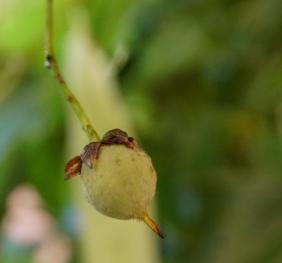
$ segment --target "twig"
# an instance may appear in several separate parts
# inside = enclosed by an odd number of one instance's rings
[[[46,28],[45,51],[45,67],[51,70],[55,78],[59,84],[63,89],[64,94],[66,98],[79,120],[82,126],[82,128],[87,135],[90,141],[95,141],[95,140],[99,141],[100,139],[99,135],[93,127],[89,119],[81,105],[75,96],[69,88],[62,75],[58,67],[56,59],[54,54],[53,43],[53,0],[47,0],[46,5]]]

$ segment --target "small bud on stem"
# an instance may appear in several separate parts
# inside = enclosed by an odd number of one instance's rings
[[[126,132],[119,129],[115,129],[107,132],[99,142],[92,142],[85,146],[83,151],[80,156],[76,156],[67,163],[65,167],[66,179],[70,179],[76,175],[81,175],[82,183],[87,199],[97,210],[103,214],[111,217],[125,220],[130,219],[137,219],[142,221],[148,225],[159,237],[164,238],[156,223],[149,217],[147,210],[155,194],[157,179],[156,173],[150,158],[137,143],[133,137],[129,137]]]

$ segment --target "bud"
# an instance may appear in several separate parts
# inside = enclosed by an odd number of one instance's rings
[[[107,216],[119,219],[138,219],[143,221],[155,232],[162,238],[164,237],[153,220],[148,215],[147,210],[155,194],[157,178],[156,173],[150,158],[138,145],[135,140],[124,132],[118,129],[114,129],[106,133],[100,142],[93,142],[85,146],[83,153],[69,161],[65,168],[66,175],[66,179],[70,179],[77,174],[81,174],[82,183],[87,199],[98,211]]]
[[[89,202],[96,207],[98,211],[108,216],[120,219],[141,218],[145,213],[154,196],[156,187],[156,174],[149,157],[138,147],[131,149],[122,145],[101,146],[98,159],[94,161],[91,169],[86,165],[82,164],[82,169],[81,176],[87,197]]]

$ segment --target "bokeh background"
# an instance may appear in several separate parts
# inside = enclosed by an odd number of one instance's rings
[[[202,0],[83,0],[79,1],[61,0],[55,1],[55,45],[59,63],[67,79],[90,115],[100,133],[110,128],[123,127],[135,135],[152,158],[158,173],[158,187],[154,209],[155,216],[167,238],[162,242],[144,226],[135,222],[122,222],[101,216],[102,226],[98,225],[98,220],[85,220],[85,213],[97,213],[82,198],[77,179],[72,182],[63,182],[63,169],[65,162],[80,151],[86,142],[86,138],[65,102],[61,90],[49,72],[43,67],[44,13],[44,1],[0,0],[0,232],[0,261],[4,263],[20,262],[55,263],[77,262],[88,263],[102,262],[227,263],[282,263],[282,0],[250,0],[244,1]],[[115,228],[123,223],[122,236]],[[115,226],[106,227],[114,221]]]

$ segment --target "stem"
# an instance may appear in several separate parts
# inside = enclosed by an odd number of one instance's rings
[[[45,51],[45,67],[51,70],[55,78],[59,84],[62,88],[66,99],[69,103],[79,120],[81,124],[82,128],[87,135],[90,141],[95,141],[95,140],[99,141],[100,139],[99,135],[93,127],[89,119],[81,105],[75,96],[69,88],[62,75],[58,67],[56,59],[54,54],[53,43],[53,0],[47,0],[46,4],[46,28]]]

